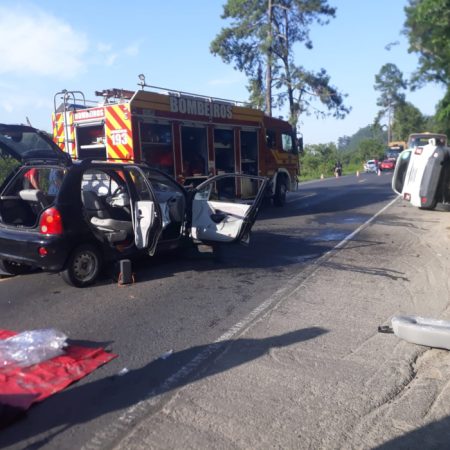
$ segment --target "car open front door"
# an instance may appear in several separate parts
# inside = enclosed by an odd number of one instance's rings
[[[149,182],[140,168],[135,166],[128,168],[128,173],[130,177],[129,183],[132,185],[133,199],[131,206],[131,215],[132,215],[135,244],[138,249],[146,249],[150,255],[154,254],[158,241],[162,231],[162,214],[158,203],[157,203]]]
[[[194,240],[205,242],[220,242],[224,243],[239,242],[248,242],[250,231],[256,219],[257,213],[265,193],[268,180],[264,177],[236,174],[225,174],[213,177],[198,186],[194,191],[192,203],[192,214],[191,233]]]

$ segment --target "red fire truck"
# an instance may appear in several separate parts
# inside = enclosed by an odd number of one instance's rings
[[[266,116],[263,112],[234,102],[155,87],[142,84],[142,89],[131,91],[119,89],[108,89],[95,93],[102,99],[95,103],[86,101],[84,94],[79,91],[61,91],[54,96],[55,110],[52,118],[54,140],[61,148],[69,153],[73,159],[87,159],[85,158],[145,161],[171,175],[184,184],[197,184],[212,175],[233,172],[266,176],[271,179],[269,195],[273,198],[274,204],[280,206],[285,203],[286,191],[296,189],[299,172],[298,141],[291,125],[283,120]]]

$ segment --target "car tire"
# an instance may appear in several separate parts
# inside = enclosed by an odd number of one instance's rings
[[[29,273],[33,270],[32,266],[11,261],[5,260],[0,260],[0,270],[5,273],[9,275],[21,275]]]
[[[278,181],[277,182],[275,193],[273,200],[274,205],[280,207],[285,205],[286,201],[287,188],[286,183],[284,179],[282,179]]]
[[[65,269],[61,273],[63,280],[68,284],[72,286],[81,288],[93,285],[96,281],[100,272],[102,264],[100,253],[98,249],[94,246],[89,244],[79,245],[71,254]]]

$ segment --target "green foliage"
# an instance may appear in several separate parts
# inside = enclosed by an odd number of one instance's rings
[[[363,163],[369,159],[383,159],[387,145],[386,132],[378,125],[369,125],[359,130],[352,136],[345,136],[338,140],[340,144],[338,147],[333,143],[310,145],[306,145],[304,152],[300,159],[301,175],[300,180],[319,179],[322,174],[326,177],[334,176],[334,166],[337,161],[341,161],[343,168],[343,174],[354,174],[358,171],[363,171]]]
[[[354,161],[358,161],[358,159],[361,164],[365,161],[369,159],[383,159],[386,147],[383,143],[377,140],[373,139],[366,139],[359,142],[358,148],[356,153],[354,156]]]
[[[405,95],[403,91],[407,88],[407,84],[403,77],[402,73],[395,64],[387,63],[381,67],[380,71],[375,77],[375,82],[374,89],[380,92],[380,95],[377,100],[377,105],[380,109],[375,119],[376,124],[380,121],[382,117],[388,115],[388,134],[391,129],[392,123],[392,117],[395,110],[405,103]],[[392,136],[388,135],[388,140],[392,140]]]
[[[407,141],[409,134],[426,130],[430,130],[427,127],[427,118],[415,106],[408,102],[404,102],[395,109],[394,118],[392,126],[392,140],[400,140]]]
[[[445,96],[439,103],[437,107],[436,115],[434,119],[434,123],[430,127],[432,131],[443,133],[450,137],[450,89],[448,89]]]
[[[338,158],[338,152],[335,144],[333,143],[326,144],[306,145],[303,153],[300,158],[301,172],[301,179],[307,179],[320,178],[321,175],[328,176],[332,176],[334,172],[334,166]]]
[[[409,52],[419,53],[419,66],[412,79],[413,83],[413,87],[419,87],[424,83],[429,81],[442,83],[447,87],[450,83],[450,0],[409,0],[409,6],[405,7],[406,17],[404,32],[408,37],[410,46]]]
[[[250,103],[260,108],[264,100],[265,113],[272,114],[272,105],[280,109],[286,102],[289,106],[290,121],[293,126],[297,125],[299,116],[312,110],[312,104],[318,102],[326,109],[319,114],[326,115],[331,114],[341,119],[350,111],[344,104],[344,97],[335,87],[331,86],[329,77],[323,68],[317,74],[295,64],[293,57],[293,46],[300,43],[309,49],[313,47],[309,31],[312,23],[326,24],[330,18],[335,17],[335,8],[328,6],[328,0],[227,0],[223,9],[222,18],[228,21],[228,26],[222,29],[210,45],[210,51],[228,64],[233,64],[236,69],[245,73],[249,80]]]
[[[405,100],[405,95],[402,91],[407,88],[407,84],[403,77],[402,73],[395,64],[387,63],[381,67],[380,71],[375,77],[375,82],[374,89],[380,92],[380,96],[377,100],[377,105],[385,109],[396,104],[403,103]]]
[[[14,169],[20,165],[19,161],[13,158],[5,157],[7,158],[4,158],[0,159],[0,184],[4,182],[6,178],[12,171]]]
[[[342,137],[338,141],[338,148],[341,155],[345,155],[350,154],[357,152],[360,146],[361,141],[369,140],[373,140],[377,141],[381,143],[387,143],[387,136],[386,131],[377,123],[373,125],[368,125],[360,129],[353,135],[351,137],[347,136]],[[341,156],[343,160],[350,159],[349,157]]]

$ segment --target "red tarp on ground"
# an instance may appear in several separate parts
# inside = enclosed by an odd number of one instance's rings
[[[33,403],[38,402],[63,389],[72,383],[82,378],[100,366],[114,359],[117,355],[107,352],[102,348],[92,348],[70,345],[64,349],[66,353],[62,355],[29,367],[10,367],[0,368],[0,429],[2,425],[2,409],[10,411],[11,409],[23,411],[29,408]],[[0,329],[0,339],[5,339],[18,333],[12,331]]]

